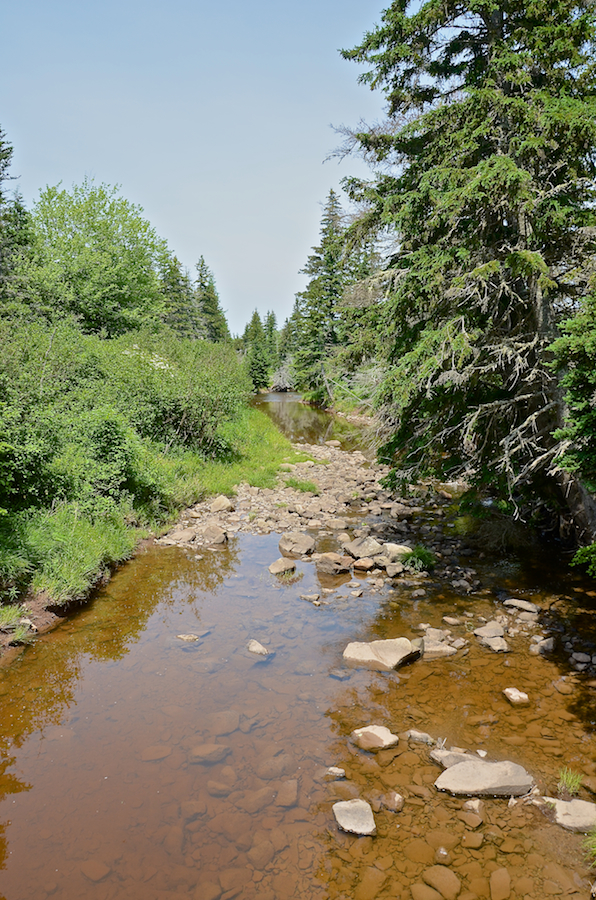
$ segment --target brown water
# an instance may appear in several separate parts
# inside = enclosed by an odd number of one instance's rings
[[[414,664],[396,674],[342,669],[340,656],[348,640],[416,635],[419,622],[440,626],[443,614],[495,616],[495,588],[554,607],[556,618],[578,607],[557,601],[562,593],[580,599],[577,624],[586,633],[594,624],[588,585],[539,559],[526,566],[512,558],[474,561],[486,593],[462,598],[432,578],[395,587],[363,579],[364,597],[354,598],[339,579],[327,605],[316,608],[298,595],[321,590],[313,564],[298,562],[299,582],[280,585],[266,569],[278,555],[276,535],[235,537],[226,550],[203,553],[203,560],[178,548],[150,548],[122,568],[87,608],[30,647],[11,667],[1,670],[0,891],[6,900],[46,897],[151,900],[258,898],[409,898],[442,845],[450,853],[449,865],[461,880],[461,898],[490,897],[490,872],[506,868],[512,881],[511,898],[588,897],[588,873],[582,860],[581,839],[554,826],[534,806],[488,800],[484,825],[476,829],[465,821],[461,801],[437,794],[432,785],[438,774],[425,746],[401,740],[398,750],[372,755],[358,750],[348,741],[352,729],[375,721],[399,733],[414,727],[458,745],[522,763],[553,793],[561,766],[595,775],[594,692],[587,679],[560,681],[564,663],[527,656],[528,638],[511,638],[512,654],[495,654],[473,642],[466,656]],[[396,789],[407,798],[403,812],[378,811],[376,838],[359,838],[337,831],[330,806],[334,801]],[[513,709],[500,694],[507,685],[529,692],[533,702],[529,708]],[[276,653],[262,663],[244,649],[252,637]],[[327,782],[323,770],[332,765],[345,767],[347,780]],[[208,765],[195,761],[214,743],[219,760]],[[200,641],[186,644],[177,634],[199,634]],[[425,596],[411,597],[422,584]]]

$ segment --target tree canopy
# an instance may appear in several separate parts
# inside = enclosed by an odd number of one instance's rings
[[[346,189],[362,210],[352,234],[391,234],[396,244],[387,268],[390,289],[385,307],[385,325],[391,337],[390,366],[382,396],[385,413],[395,430],[385,452],[403,474],[426,468],[473,471],[477,477],[504,478],[510,489],[557,468],[562,446],[553,434],[564,412],[558,381],[548,364],[559,317],[585,289],[594,251],[593,212],[596,147],[595,12],[592,3],[582,2],[462,2],[428,0],[417,6],[398,0],[383,13],[381,23],[354,49],[343,51],[344,57],[369,66],[360,79],[387,96],[388,121],[349,135],[349,142],[370,160],[376,172],[372,181],[350,179]]]

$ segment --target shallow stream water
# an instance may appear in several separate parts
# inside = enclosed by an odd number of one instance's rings
[[[590,875],[582,856],[581,837],[561,830],[533,805],[488,799],[483,826],[470,824],[459,800],[437,792],[432,785],[440,771],[428,759],[428,747],[401,739],[398,750],[371,755],[356,749],[348,739],[352,729],[374,722],[400,733],[414,727],[459,746],[522,763],[551,794],[563,766],[595,776],[595,691],[588,678],[570,674],[563,660],[528,656],[528,638],[512,637],[510,654],[496,654],[472,641],[466,654],[445,660],[421,661],[398,672],[380,673],[342,668],[342,650],[350,640],[417,635],[420,621],[440,627],[443,615],[494,617],[500,591],[554,608],[550,625],[558,628],[558,608],[574,611],[576,627],[592,640],[594,596],[590,585],[545,554],[523,559],[499,555],[465,559],[481,579],[482,592],[466,597],[433,578],[389,584],[362,577],[363,596],[355,599],[339,577],[328,603],[317,608],[299,597],[321,589],[313,564],[298,561],[298,582],[280,584],[266,568],[278,554],[278,534],[232,537],[226,549],[195,553],[178,548],[150,547],[120,569],[86,608],[34,643],[10,666],[0,670],[0,895],[7,900],[95,898],[105,900],[181,900],[328,898],[434,900],[442,894],[423,893],[424,875],[442,846],[448,853],[447,864],[460,880],[460,899],[491,898],[491,873],[506,869],[511,883],[510,898],[589,897]],[[390,789],[406,798],[403,812],[377,811],[377,837],[363,839],[337,831],[331,808],[336,799],[373,798]],[[338,437],[353,446],[349,427],[299,405],[296,400],[269,398],[272,415],[293,438],[316,442]],[[529,693],[528,708],[511,708],[500,692],[510,685]],[[262,663],[245,650],[252,637],[276,653]],[[343,766],[347,779],[330,782],[324,772],[330,766]],[[444,530],[441,520],[424,511],[425,528]],[[197,634],[201,640],[187,644],[176,635]],[[318,537],[326,550],[332,538]]]

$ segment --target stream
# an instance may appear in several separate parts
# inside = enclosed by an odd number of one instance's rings
[[[555,795],[560,770],[565,766],[586,776],[579,797],[594,800],[587,786],[596,785],[596,679],[569,666],[568,655],[530,656],[528,636],[512,634],[509,653],[494,653],[474,639],[465,620],[494,619],[502,594],[532,601],[549,612],[541,622],[542,633],[577,632],[586,646],[595,646],[595,586],[548,549],[516,554],[465,549],[462,560],[482,585],[469,596],[433,575],[403,581],[358,575],[363,596],[353,596],[349,576],[321,577],[312,563],[297,560],[297,578],[279,579],[269,574],[268,565],[279,556],[279,534],[232,534],[225,548],[196,553],[187,547],[150,545],[117,572],[83,609],[34,642],[14,663],[0,670],[0,897],[4,900],[126,900],[231,900],[235,897],[264,900],[353,898],[539,900],[555,895],[589,900],[592,875],[583,856],[582,836],[563,830],[533,803],[486,799],[482,823],[473,822],[460,799],[434,790],[440,768],[429,759],[429,746],[405,738],[407,729],[418,729],[455,746],[523,764],[543,791]],[[461,618],[467,649],[448,659],[422,660],[396,671],[378,672],[344,667],[341,654],[349,641],[420,635],[420,622],[440,627],[444,615]],[[304,406],[292,395],[267,395],[258,401],[293,442],[316,444],[338,439],[347,452],[359,447],[355,426]],[[360,837],[340,831],[333,818],[332,803],[359,797],[373,802],[377,836]],[[401,735],[397,749],[365,753],[350,740],[352,730],[375,722]],[[429,538],[458,531],[447,500],[438,508],[422,504],[416,527]],[[437,863],[455,873],[459,887],[431,887],[426,874]],[[512,707],[501,692],[511,685],[529,694],[530,706]],[[406,802],[399,813],[383,808],[378,798],[388,791],[398,791]],[[272,653],[261,660],[245,649],[251,638]],[[336,549],[332,533],[316,533],[319,549]],[[319,606],[299,598],[316,592],[327,599]],[[327,768],[343,767],[347,777],[334,780]]]

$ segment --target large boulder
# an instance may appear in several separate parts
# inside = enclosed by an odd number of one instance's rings
[[[356,559],[361,559],[367,557],[371,558],[382,554],[383,550],[383,545],[370,536],[366,536],[354,540],[344,545],[344,550]]]
[[[301,532],[288,532],[280,538],[279,545],[280,552],[284,555],[295,557],[299,557],[313,553],[315,542],[313,538]]]
[[[410,546],[388,542],[383,545],[383,555],[388,558],[390,563],[399,563],[405,554],[411,552],[412,548]]]
[[[420,649],[416,647],[406,638],[394,638],[396,639],[379,640],[368,642],[351,642],[344,651],[343,657],[346,662],[355,667],[362,667],[382,671],[389,671],[397,668],[407,662],[412,661],[420,656]]]
[[[510,761],[492,762],[479,759],[461,762],[446,769],[435,781],[435,786],[438,790],[447,792],[455,795],[472,796],[486,796],[503,797],[520,796],[526,794],[532,789],[534,781],[531,775],[521,766]]]
[[[347,832],[362,835],[372,835],[376,834],[376,826],[372,809],[369,803],[360,799],[352,799],[352,800],[336,802],[333,806],[333,812],[337,823],[340,829]]]

